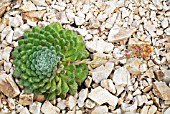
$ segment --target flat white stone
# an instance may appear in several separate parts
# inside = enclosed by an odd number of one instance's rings
[[[12,48],[10,47],[5,47],[2,54],[2,59],[7,60],[5,61],[9,62],[10,54],[12,50]]]
[[[30,29],[30,26],[27,24],[22,24],[24,25],[20,26],[21,31],[25,32],[23,31],[28,30]]]
[[[45,0],[32,0],[32,1],[35,5],[42,6],[47,6],[47,3],[46,5]]]
[[[8,62],[5,61],[4,64],[4,69],[8,74],[12,65],[12,63]]]
[[[170,107],[166,109],[164,113],[165,114],[170,114]]]
[[[15,27],[19,27],[19,26],[23,25],[23,21],[21,16],[19,15],[14,16],[16,17],[11,17],[10,20],[11,26]]]
[[[114,46],[112,43],[109,43],[100,38],[99,40],[96,36],[95,39],[94,37],[92,41],[87,41],[86,43],[86,47],[89,51],[93,52],[96,51],[101,53],[105,52],[108,53],[112,51]]]
[[[148,111],[150,106],[143,106],[143,108],[142,108],[140,113],[143,114],[148,114]]]
[[[57,103],[57,107],[63,110],[64,109],[66,108],[66,100],[61,100]]]
[[[147,69],[147,64],[146,63],[142,63],[141,65],[140,63],[140,72],[145,72],[148,68]]]
[[[127,29],[116,26],[115,26],[112,28],[111,29],[108,36],[108,41],[113,42],[124,40],[131,36],[136,30],[136,28],[133,28]]]
[[[82,89],[79,93],[79,97],[77,101],[79,107],[83,107],[84,106],[84,102],[88,95],[88,89],[86,88],[87,89]]]
[[[133,114],[132,112],[135,112],[136,112],[137,108],[137,103],[136,102],[133,104],[129,104],[123,103],[121,104],[121,108],[123,112],[131,112],[130,114],[132,113]]]
[[[107,4],[106,9],[105,8],[104,13],[108,15],[112,13],[116,8],[116,6],[115,1],[109,1],[105,4]]]
[[[170,27],[166,29],[165,32],[167,35],[170,35]]]
[[[16,97],[16,96],[20,94],[20,91],[18,87],[14,81],[11,75],[7,75],[4,71],[1,71],[0,74],[0,91],[5,95],[10,98]]]
[[[116,86],[117,85],[122,85],[124,86],[129,85],[127,86],[131,85],[130,77],[130,73],[129,72],[126,68],[122,67],[121,67],[117,69],[116,69],[113,75],[112,79]]]
[[[154,105],[153,105],[149,108],[148,113],[149,114],[155,114],[157,110],[157,107]]]
[[[41,111],[45,114],[58,114],[60,111],[58,107],[52,105],[49,101],[45,101],[41,108]]]
[[[94,108],[96,104],[91,100],[89,99],[87,99],[85,103],[85,107],[90,109]]]
[[[91,71],[92,75],[92,79],[97,83],[98,83],[103,80],[108,78],[108,77],[112,71],[114,66],[114,63],[110,62],[108,62],[104,65],[106,66],[102,65],[99,67],[98,67],[95,69]]]
[[[14,31],[12,30],[11,29],[6,37],[6,39],[7,43],[11,44],[12,42]]]
[[[76,16],[75,17],[75,21],[76,25],[81,25],[85,22],[84,18]]]
[[[71,96],[67,97],[66,102],[66,106],[71,110],[75,107],[77,102],[75,98],[74,97],[70,95]]]
[[[163,28],[167,28],[168,26],[168,19],[166,18],[164,18],[162,22],[161,23],[161,24]]]
[[[124,18],[129,16],[129,13],[128,8],[127,10],[124,6],[121,10],[122,12],[122,19],[124,19]]]
[[[8,98],[8,104],[10,109],[14,110],[15,108],[16,103],[15,105],[15,99],[11,98]]]
[[[103,89],[103,88],[99,86],[99,87],[96,88],[92,90],[91,91],[88,95],[88,97],[98,104],[101,105],[105,103],[107,103],[112,106],[115,107],[116,106],[118,102],[118,98],[110,93],[105,89]]]
[[[116,90],[115,85],[114,85],[112,80],[110,79],[106,79],[101,81],[101,86],[106,89],[110,91],[111,93],[115,94],[116,92]]]
[[[19,114],[30,114],[29,109],[28,111],[27,107],[23,107],[25,108],[22,108]]]
[[[97,17],[98,21],[104,22],[106,20],[107,16],[107,14],[104,14],[100,13]]]
[[[25,2],[23,6],[20,7],[21,10],[25,11],[29,11],[36,10],[36,8],[34,4],[30,1],[26,2]]]
[[[108,107],[104,105],[105,106],[99,106],[95,107],[95,109],[90,113],[93,114],[107,114],[108,112]]]
[[[3,30],[1,34],[0,33],[1,37],[1,41],[5,40],[4,39],[12,29],[11,28],[10,26],[6,26]]]
[[[170,82],[170,70],[165,70],[164,73],[163,81],[168,82],[166,83]]]
[[[38,102],[36,102],[32,103],[29,107],[29,111],[33,114],[40,114],[40,110],[42,103]]]
[[[156,28],[154,24],[153,25],[151,21],[146,21],[148,22],[144,22],[144,28],[149,32],[151,36],[155,36],[155,34]]]
[[[24,33],[23,30],[22,32],[20,28],[15,28],[14,31],[13,40],[16,40],[22,37],[23,37]]]
[[[125,65],[125,66],[130,73],[135,74],[140,74],[140,64],[142,63],[141,59],[135,58],[132,58],[128,59],[127,63],[129,63]]]

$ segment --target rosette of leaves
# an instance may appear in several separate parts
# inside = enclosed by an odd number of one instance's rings
[[[45,98],[50,100],[55,99],[57,95],[64,98],[68,92],[73,95],[75,94],[77,90],[79,85],[84,81],[88,73],[88,69],[85,63],[78,64],[74,64],[75,61],[79,61],[84,60],[88,57],[88,52],[85,48],[85,46],[81,35],[77,35],[77,33],[70,30],[64,30],[61,24],[57,23],[54,23],[42,28],[35,27],[29,31],[25,31],[24,35],[24,39],[18,40],[18,47],[16,47],[12,53],[12,57],[14,60],[15,69],[13,75],[15,77],[19,79],[19,84],[23,86],[26,93],[33,93],[36,95],[42,94],[45,95]]]

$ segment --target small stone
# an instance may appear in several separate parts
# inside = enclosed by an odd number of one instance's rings
[[[123,85],[115,85],[116,91],[116,96],[119,96],[124,90],[125,89]]]
[[[20,91],[18,87],[14,81],[11,75],[7,75],[5,72],[1,71],[0,74],[0,91],[8,97],[12,98],[15,97],[20,94]]]
[[[166,18],[164,18],[162,22],[161,23],[161,24],[163,28],[167,28],[168,26],[168,19]]]
[[[98,28],[100,26],[100,22],[95,18],[91,18],[90,21],[90,26],[93,28]]]
[[[4,69],[8,74],[10,70],[12,65],[10,62],[6,62],[5,60],[4,65]]]
[[[76,105],[76,100],[73,96],[69,95],[71,96],[67,97],[66,101],[66,105],[71,111]]]
[[[170,114],[170,107],[166,109],[164,113],[165,114]]]
[[[146,63],[142,63],[141,65],[140,63],[140,69],[139,67],[140,71],[141,72],[143,73],[144,72],[149,68],[147,68],[147,64]]]
[[[6,39],[7,43],[11,44],[12,42],[13,35],[14,31],[12,30],[11,29],[6,37]]]
[[[10,20],[11,26],[15,27],[19,27],[19,26],[23,25],[23,21],[21,16],[19,15],[14,16],[16,17],[11,17]]]
[[[105,103],[107,103],[112,106],[115,107],[116,106],[118,102],[118,98],[110,93],[106,90],[99,86],[99,87],[96,88],[92,90],[91,91],[88,95],[88,97],[98,104],[101,105]]]
[[[75,21],[76,25],[81,25],[85,22],[84,18],[76,16],[75,17]]]
[[[30,26],[27,24],[22,24],[24,25],[20,26],[21,31],[25,32],[23,31],[28,30],[30,29]]]
[[[6,10],[6,7],[8,6],[4,6],[2,5],[3,3],[1,0],[2,4],[0,2],[0,19],[2,17]]]
[[[68,20],[68,19],[65,12],[63,11],[64,12],[59,12],[56,14],[57,20],[56,20],[53,22],[57,21],[61,23],[70,23]]]
[[[137,108],[137,103],[136,102],[133,104],[129,104],[123,103],[121,104],[121,108],[123,112],[136,112]]]
[[[152,78],[155,78],[155,76],[152,68],[150,68],[142,75],[145,76]]]
[[[164,73],[163,81],[168,82],[166,83],[170,82],[170,70],[165,70]]]
[[[170,100],[170,89],[166,84],[165,82],[153,82],[153,88],[154,94],[163,100]]]
[[[31,105],[33,102],[33,96],[35,95],[31,94],[25,94],[21,93],[19,97],[19,103],[25,106],[27,105]]]
[[[25,2],[23,6],[22,6],[19,8],[23,11],[31,11],[36,10],[36,8],[34,4],[30,1],[26,2]]]
[[[135,58],[132,58],[128,59],[127,63],[129,63],[125,65],[125,66],[130,73],[135,74],[140,74],[140,64],[142,63],[141,59]],[[146,69],[146,68],[145,67],[145,69]]]
[[[129,85],[127,86],[131,85],[130,77],[130,73],[129,72],[126,68],[122,67],[121,67],[117,69],[116,69],[113,75],[113,78],[112,79],[116,86],[117,85],[122,85],[124,86]]]
[[[25,107],[23,108],[22,108],[19,114],[30,114],[29,110]]]
[[[43,10],[39,11],[31,11],[22,13],[22,18],[25,20],[30,20],[34,22],[39,21],[37,20],[42,20],[43,17],[45,12],[46,12],[46,10]]]
[[[57,107],[63,110],[66,108],[66,100],[61,100],[57,103]]]
[[[109,43],[100,38],[101,39],[95,38],[92,39],[94,40],[86,42],[86,47],[89,51],[93,52],[96,51],[101,53],[105,52],[108,53],[112,51],[114,46],[112,43]]]
[[[14,110],[15,108],[15,100],[11,98],[8,98],[8,105],[10,109]]]
[[[138,106],[142,106],[144,103],[148,102],[148,100],[146,96],[147,95],[138,95],[136,96],[137,104]]]
[[[167,52],[169,53],[165,53],[167,54],[165,55],[168,63],[170,63],[170,52]]]
[[[136,89],[136,90],[133,94],[133,96],[140,95],[141,95],[142,92],[138,89]]]
[[[47,3],[46,5],[45,0],[32,0],[32,1],[35,5],[42,6],[47,6]]]
[[[58,107],[52,105],[49,101],[45,101],[41,108],[41,112],[43,112],[45,114],[59,114],[60,110]]]
[[[149,106],[143,106],[143,108],[142,108],[140,113],[143,114],[148,114]]]
[[[2,59],[7,60],[5,61],[9,62],[10,54],[12,50],[12,48],[10,47],[5,47],[2,54]]]
[[[40,110],[42,103],[38,102],[36,102],[32,103],[29,107],[29,111],[33,114],[40,114]]]
[[[35,27],[37,25],[36,21],[33,21],[29,19],[27,20],[27,24],[33,27]]]
[[[98,67],[95,69],[91,71],[92,75],[92,79],[97,83],[98,83],[104,79],[107,79],[111,72],[112,72],[114,65],[115,64],[111,62],[107,62],[104,67],[104,65],[102,65],[99,67]]]
[[[92,82],[92,79],[89,75],[85,81],[85,85],[86,87],[90,87],[90,86]]]
[[[124,19],[124,18],[129,16],[129,13],[128,8],[127,10],[124,6],[121,10],[122,12],[122,19]]]
[[[157,107],[154,105],[150,106],[150,107],[148,111],[148,114],[155,114],[156,110],[157,112]]]
[[[106,89],[110,91],[111,93],[115,94],[116,92],[116,90],[115,85],[114,85],[112,80],[110,79],[106,79],[101,81],[101,86]]]
[[[93,108],[95,107],[95,104],[92,100],[88,99],[87,99],[85,103],[85,107],[88,108],[92,109]]]
[[[12,29],[11,28],[10,26],[6,26],[1,33],[1,41],[5,40],[4,39]]]
[[[159,98],[155,97],[151,98],[153,99],[153,103],[158,107],[160,107]]]
[[[149,32],[151,36],[155,36],[155,33],[156,29],[155,25],[150,22],[152,21],[146,21],[148,22],[144,22],[144,28]]]
[[[87,97],[88,93],[88,89],[86,88],[87,89],[82,89],[79,93],[79,97],[77,101],[79,107],[83,107],[84,106],[84,102]]]
[[[107,5],[104,11],[102,11],[108,15],[112,13],[113,13],[113,12],[116,8],[116,6],[115,1],[109,1],[106,3]]]
[[[106,20],[107,16],[106,14],[100,13],[97,17],[98,21],[104,22]]]
[[[158,80],[163,80],[164,74],[161,70],[158,70],[154,71],[157,81]]]
[[[17,40],[22,37],[23,37],[24,33],[23,30],[22,32],[20,28],[15,28],[14,31],[13,40]]]
[[[95,109],[90,113],[93,114],[107,114],[108,113],[108,109],[107,106],[103,105],[105,106],[99,106],[95,107]]]
[[[166,29],[165,32],[167,35],[170,35],[170,27]]]
[[[116,26],[112,28],[109,33],[108,37],[108,41],[110,42],[114,42],[124,40],[130,37],[136,30],[136,28],[133,28],[127,29]]]

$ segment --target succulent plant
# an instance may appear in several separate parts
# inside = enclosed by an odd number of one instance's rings
[[[74,64],[74,62],[79,60],[83,60],[87,58],[89,54],[85,47],[83,40],[81,35],[77,35],[77,33],[70,30],[64,30],[61,24],[57,23],[54,23],[42,28],[35,27],[31,30],[24,32],[24,38],[18,41],[18,47],[16,47],[12,53],[12,57],[14,60],[15,69],[13,75],[15,77],[19,79],[19,85],[22,85],[24,88],[24,92],[29,93],[33,93],[36,95],[42,94],[45,95],[45,98],[50,100],[54,99],[58,96],[64,98],[68,92],[73,95],[75,94],[77,90],[79,85],[84,81],[88,73],[88,69],[85,63],[78,64]]]

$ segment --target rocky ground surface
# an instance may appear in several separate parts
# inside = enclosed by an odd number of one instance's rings
[[[0,3],[0,92],[0,114],[72,114],[170,114],[170,1],[166,0],[83,0],[28,0],[1,0]],[[36,97],[32,94],[24,94],[21,88],[17,84],[17,80],[12,77],[13,69],[14,71],[13,61],[10,57],[11,51],[18,45],[17,40],[23,38],[24,31],[36,26],[42,27],[54,22],[59,22],[63,24],[64,28],[76,31],[84,37],[85,44],[90,53],[92,59],[99,58],[105,59],[112,58],[118,59],[124,56],[127,47],[133,44],[149,43],[153,47],[154,51],[150,57],[142,58],[136,58],[124,59],[114,62],[109,61],[99,65],[89,65],[89,74],[81,87],[75,96],[68,95],[66,99],[57,98],[55,101],[44,101],[43,95]]]

